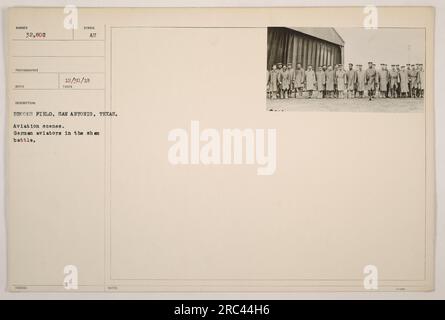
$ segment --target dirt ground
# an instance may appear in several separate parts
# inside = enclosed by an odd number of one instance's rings
[[[366,98],[342,99],[318,99],[314,98],[310,99],[306,98],[290,98],[288,99],[278,99],[274,100],[268,99],[266,105],[268,111],[328,111],[351,112],[377,112],[400,113],[410,113],[423,112],[424,108],[424,98],[419,98],[414,99],[408,98],[395,99],[385,98],[380,98],[370,101]]]

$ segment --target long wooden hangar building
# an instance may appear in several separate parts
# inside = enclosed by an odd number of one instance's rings
[[[268,70],[272,69],[272,65],[280,62],[284,64],[291,63],[295,67],[298,62],[306,69],[308,65],[312,65],[314,69],[324,65],[344,64],[344,41],[334,28],[297,28],[275,27],[269,27],[267,39],[267,60]]]

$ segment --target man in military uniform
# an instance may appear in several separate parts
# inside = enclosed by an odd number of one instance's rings
[[[408,62],[408,64],[406,64],[406,70],[408,74],[408,91],[407,95],[410,99],[411,97],[412,88],[411,83],[411,79],[410,75],[411,71],[411,66]]]
[[[401,97],[400,84],[400,77],[399,80],[399,81],[397,85],[397,97],[401,98],[399,97]],[[399,77],[400,72],[400,65],[396,64],[396,70],[398,74]]]
[[[319,98],[324,98],[325,96],[325,92],[324,94],[325,89],[326,81],[325,71],[323,71],[323,67],[319,66],[318,71],[316,73],[316,80],[317,84],[316,88],[318,93],[317,96]]]
[[[423,98],[424,98],[424,91],[425,77],[425,73],[423,68],[423,64],[419,64],[418,75],[417,79],[418,97]]]
[[[376,63],[373,63],[373,67],[375,71],[376,69],[376,76],[374,88],[374,97],[377,97],[378,99],[380,93],[379,92],[378,75],[377,76],[378,72]]]
[[[297,94],[297,95],[301,97],[303,92],[303,88],[304,78],[305,72],[300,63],[298,63],[296,67],[294,81]]]
[[[402,65],[399,73],[400,89],[400,93],[402,98],[406,98],[409,90],[408,84],[408,80],[409,76],[408,75],[408,71],[406,70],[404,65]]]
[[[388,96],[388,91],[387,93],[388,87],[389,76],[389,72],[387,69],[386,64],[381,64],[381,69],[378,71],[377,76],[378,88],[379,86],[380,97],[384,97],[387,98]]]
[[[294,82],[295,74],[295,70],[292,65],[293,64],[289,62],[287,65],[287,68],[290,75],[290,84],[289,93],[289,97],[293,97],[295,93],[295,86]]]
[[[382,65],[380,65],[380,69],[377,69],[377,66],[374,62],[372,65],[373,69],[374,67],[375,72],[375,76],[374,93],[374,97],[376,98],[380,98],[380,92],[379,77],[379,73],[382,69]]]
[[[343,65],[339,64],[336,73],[336,77],[337,89],[337,97],[342,99],[344,98],[344,94],[346,81],[346,72],[343,67]]]
[[[362,65],[360,64],[358,64],[358,69],[356,73],[357,81],[356,80],[357,85],[356,87],[360,98],[363,98],[365,89],[366,79],[366,72],[362,69]]]
[[[280,80],[281,74],[283,70],[283,64],[280,62],[278,62],[277,65],[277,71],[279,75],[278,82],[278,95],[277,93],[278,98],[281,98],[281,87]]]
[[[290,75],[286,65],[283,65],[282,70],[280,77],[281,92],[280,97],[281,95],[281,99],[287,99],[288,97],[290,85]]]
[[[338,96],[338,91],[337,82],[337,78],[336,76],[339,66],[338,64],[335,64],[333,68],[334,74],[334,88],[333,95],[336,99]]]
[[[271,99],[276,99],[277,97],[277,93],[279,89],[279,79],[280,73],[277,69],[277,66],[274,64],[272,67],[272,69],[269,74],[269,90],[271,95]]]
[[[347,98],[349,99],[354,97],[355,96],[354,93],[356,85],[357,77],[356,72],[353,68],[353,64],[351,63],[349,63],[349,69],[346,74],[347,92]]]
[[[418,72],[417,68],[415,64],[412,64],[410,69],[408,73],[409,75],[410,98],[416,98],[417,94],[417,78]]]
[[[328,67],[326,73],[325,71],[326,81],[326,96],[330,98],[334,97],[333,96],[335,76],[334,71],[331,65],[329,66]]]
[[[323,93],[323,98],[327,97],[326,96],[326,75],[327,67],[328,66],[324,65],[323,64],[322,69],[325,74],[324,75],[325,77],[325,81]]]
[[[398,73],[395,65],[392,65],[392,68],[389,73],[390,83],[391,98],[396,98],[397,96],[397,91],[399,80],[399,73]]]
[[[370,102],[374,96],[375,87],[376,81],[376,71],[374,67],[372,62],[368,62],[368,68],[365,75],[366,83],[368,91],[368,95]]]
[[[316,89],[316,76],[314,71],[313,70],[312,65],[308,65],[308,69],[305,73],[305,76],[304,81],[306,88],[307,93],[308,91],[308,98],[312,98],[313,91]]]

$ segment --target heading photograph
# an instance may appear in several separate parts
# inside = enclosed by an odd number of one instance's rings
[[[425,28],[383,28],[375,29],[353,28],[331,28],[269,27],[267,31],[267,68],[266,103],[267,111],[327,111],[360,112],[384,112],[403,113],[424,111],[425,65]]]

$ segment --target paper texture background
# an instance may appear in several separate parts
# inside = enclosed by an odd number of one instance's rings
[[[63,46],[12,40],[24,35],[14,27],[26,23],[56,39],[71,39],[72,34],[60,24],[63,8],[37,9],[10,9],[9,76],[9,124],[17,122],[10,114],[17,110],[14,101],[26,97],[37,101],[37,107],[49,111],[116,111],[117,117],[100,119],[68,118],[58,121],[67,127],[99,130],[102,135],[89,139],[68,137],[40,139],[36,144],[8,144],[8,277],[10,290],[63,291],[63,267],[70,263],[79,267],[79,290],[142,291],[232,291],[363,290],[363,267],[369,264],[379,266],[379,290],[429,290],[433,289],[434,207],[433,71],[433,35],[434,11],[429,8],[379,8],[379,27],[426,28],[426,73],[425,112],[413,114],[345,113],[269,113],[265,109],[266,26],[362,27],[362,8],[203,9],[79,9],[80,25],[98,25],[98,37],[104,44],[67,41]],[[199,120],[202,128],[277,128],[277,170],[273,176],[257,176],[255,166],[172,166],[167,160],[169,129],[190,127],[190,120]],[[14,67],[37,64],[48,71],[97,73],[89,90],[79,94],[69,90],[30,90],[25,92],[13,90]],[[48,56],[55,53],[71,58],[22,60],[36,53]],[[46,88],[53,83],[51,77],[34,80],[31,75],[26,81]],[[73,39],[84,39],[80,30]]]

